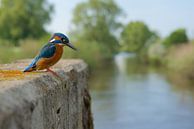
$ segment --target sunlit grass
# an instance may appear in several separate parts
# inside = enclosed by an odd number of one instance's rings
[[[12,45],[13,43],[8,41],[2,42],[1,40],[0,45],[0,63],[9,63],[19,59],[28,58],[33,58],[37,53],[43,45],[44,44],[40,41],[42,40],[35,40],[30,39],[26,40],[22,40],[20,43],[20,46],[16,46]]]
[[[16,58],[15,52],[14,51],[14,47],[6,46],[1,46],[0,49],[0,63],[6,63],[10,62]]]
[[[34,58],[46,42],[45,43],[46,39],[39,40],[28,39],[20,41],[20,46],[18,46],[10,45],[13,43],[6,41],[8,42],[0,46],[0,63],[9,63],[15,61],[19,59]],[[97,67],[103,65],[103,64],[107,58],[111,58],[111,56],[109,53],[105,52],[103,52],[103,50],[99,44],[95,42],[88,43],[80,42],[73,42],[74,46],[78,49],[78,51],[74,51],[74,50],[66,46],[64,49],[64,53],[63,58],[67,58],[65,59],[72,58],[80,58],[82,59],[92,67]]]
[[[194,78],[194,44],[190,43],[188,44],[186,44],[173,47],[170,49],[166,57],[166,63],[167,67],[174,71],[176,71],[180,73],[178,74],[182,74],[188,77],[189,78]]]

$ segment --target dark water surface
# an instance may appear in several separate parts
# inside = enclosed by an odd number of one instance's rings
[[[90,80],[90,89],[91,91],[93,104],[92,104],[94,119],[95,129],[194,129],[194,86],[189,80],[189,82],[176,75],[164,74],[164,70],[156,70],[152,68],[148,68],[142,65],[133,59],[125,60],[126,54],[121,54],[116,57],[115,64],[109,65],[99,71],[98,69]]]

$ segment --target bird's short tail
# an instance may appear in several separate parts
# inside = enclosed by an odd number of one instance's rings
[[[36,70],[36,66],[35,63],[36,65],[36,60],[34,59],[30,65],[25,68],[23,72],[31,72]]]
[[[25,68],[23,72],[31,72],[35,70],[33,67],[29,66]]]

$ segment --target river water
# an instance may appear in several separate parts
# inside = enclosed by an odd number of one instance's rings
[[[115,57],[115,63],[108,65],[104,68],[95,72],[89,83],[92,97],[92,107],[94,119],[95,129],[194,129],[194,85],[190,81],[186,81],[179,76],[176,75],[166,74],[165,70],[160,70],[148,67],[138,62],[132,54],[121,53]]]

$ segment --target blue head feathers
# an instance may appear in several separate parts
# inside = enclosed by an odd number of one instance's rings
[[[68,43],[69,43],[69,40],[67,36],[61,33],[54,33],[54,34],[49,41],[49,42],[54,43],[65,43],[63,44]]]
[[[48,41],[51,43],[61,44],[62,45],[67,46],[75,50],[77,49],[70,43],[70,42],[67,36],[61,33],[54,33],[54,34],[50,40]]]

